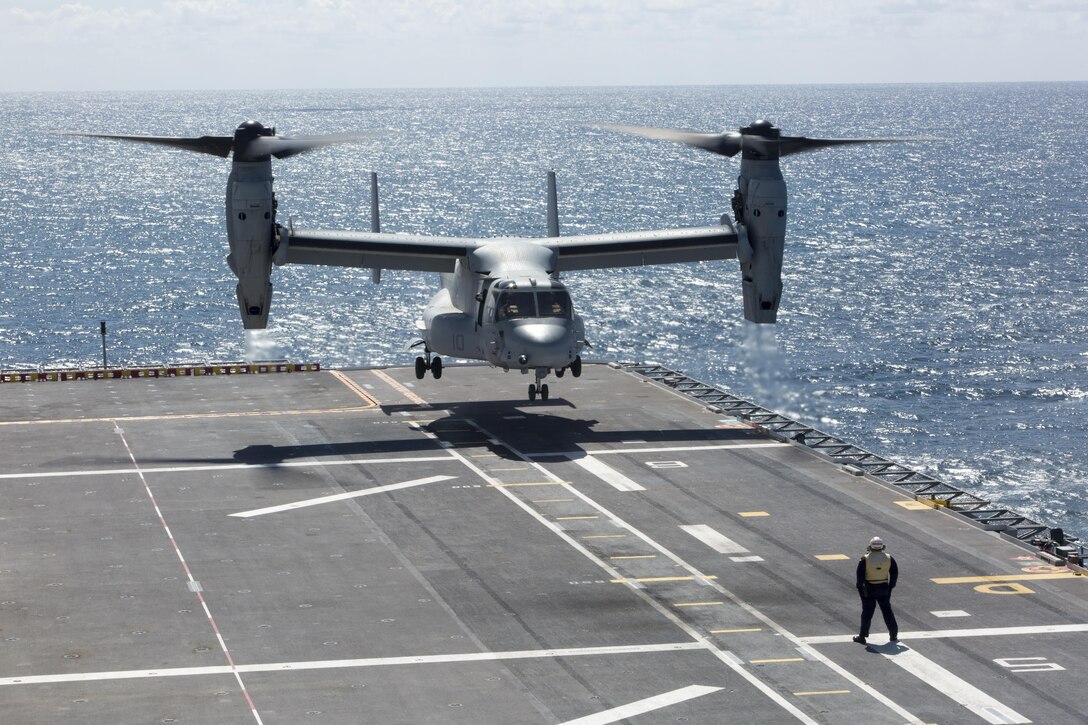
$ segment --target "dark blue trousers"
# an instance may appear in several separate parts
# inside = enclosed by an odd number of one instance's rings
[[[868,637],[872,620],[876,607],[879,605],[883,618],[888,630],[890,639],[898,639],[898,626],[890,602],[891,589],[887,584],[867,585],[867,595],[862,595],[862,608],[861,625],[859,634],[863,637]]]

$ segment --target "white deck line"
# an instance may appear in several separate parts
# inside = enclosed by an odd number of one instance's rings
[[[656,710],[719,691],[724,688],[698,685],[692,685],[640,700],[587,716],[567,721],[560,725],[606,725]]]
[[[899,633],[900,640],[910,640],[990,636],[1003,636],[1060,633],[1088,632],[1088,624],[1064,624],[1060,625],[1045,625],[960,629],[916,631]],[[801,643],[812,645],[842,643],[852,642],[852,634],[841,634],[837,635],[813,636],[798,638]]]
[[[722,554],[745,554],[750,553],[748,549],[730,539],[708,525],[681,525],[679,528],[697,539],[715,551]]]
[[[260,664],[238,664],[233,668],[227,665],[199,667],[163,668],[137,670],[87,672],[0,678],[0,686],[149,678],[175,677],[263,672],[287,672],[326,669],[336,669],[491,661],[627,654],[640,654],[704,650],[704,646],[696,641],[658,644],[605,646],[599,647],[465,653],[314,661],[280,662]]]
[[[1033,722],[940,665],[909,648],[899,647],[895,653],[881,653],[884,657],[940,692],[978,715],[992,725],[1015,725]]]
[[[194,472],[249,469],[323,467],[357,465],[450,461],[449,456],[425,456],[410,458],[360,458],[344,460],[326,460],[294,461],[275,463],[251,464],[242,463],[196,466],[162,467],[141,468],[144,474]],[[66,478],[81,476],[120,475],[133,475],[133,468],[120,468],[118,469],[88,469],[35,473],[0,474],[0,480],[15,479]]]
[[[643,448],[586,450],[550,452],[523,454],[526,459],[561,457],[567,457],[573,459],[583,456],[593,456],[615,454],[677,452],[692,451],[707,451],[737,449],[748,449],[767,448],[790,447],[790,443],[774,442],[767,442],[763,443],[746,443],[715,445],[683,446]]]
[[[578,457],[572,457],[571,460],[584,469],[610,485],[620,491],[629,492],[646,490],[647,489],[615,469],[602,462],[583,454],[578,454]]]

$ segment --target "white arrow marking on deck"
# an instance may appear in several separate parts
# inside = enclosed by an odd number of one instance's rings
[[[605,711],[573,720],[567,721],[560,725],[606,725],[715,692],[723,689],[719,687],[692,685],[634,702]]]
[[[354,498],[403,489],[456,478],[455,476],[440,475],[422,479],[387,485],[356,491],[342,493],[275,506],[230,514],[233,517],[248,518],[261,515],[296,509]]]
[[[1011,725],[1033,722],[946,669],[910,648],[901,648],[895,653],[880,653],[886,658],[955,701],[961,704],[993,725]]]
[[[647,489],[606,464],[590,456],[582,454],[576,454],[582,457],[570,457],[574,462],[586,470],[620,491],[642,491]]]
[[[680,525],[681,529],[721,554],[743,554],[750,553],[748,549],[725,536],[708,525]]]

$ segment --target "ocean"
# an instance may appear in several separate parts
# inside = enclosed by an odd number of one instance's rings
[[[0,94],[0,367],[95,365],[101,361],[99,320],[107,321],[110,362],[128,364],[276,357],[340,366],[411,363],[414,320],[436,286],[435,275],[386,271],[377,287],[366,270],[278,267],[269,330],[245,334],[239,322],[223,227],[223,196],[230,161],[168,149],[58,135],[70,131],[163,135],[228,135],[243,120],[256,119],[288,135],[361,131],[364,141],[274,163],[281,221],[308,228],[369,229],[369,171],[380,174],[383,231],[457,236],[544,235],[546,169],[557,170],[561,231],[570,234],[710,225],[727,209],[740,162],[659,141],[617,135],[594,124],[615,123],[721,131],[765,117],[790,135],[926,137],[925,141],[828,149],[782,160],[790,198],[783,299],[776,327],[744,323],[736,261],[565,274],[586,325],[594,359],[652,361],[676,368],[1054,526],[1088,536],[1088,83],[850,85],[42,94]],[[563,396],[563,381],[552,380],[553,396]]]

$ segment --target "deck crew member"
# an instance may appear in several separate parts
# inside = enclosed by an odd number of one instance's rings
[[[893,557],[887,553],[883,540],[879,537],[873,537],[870,541],[866,552],[859,561],[856,571],[856,586],[862,601],[862,611],[860,633],[852,638],[855,643],[866,643],[875,609],[878,604],[889,633],[889,642],[898,642],[898,627],[890,602],[891,593],[897,583],[898,567]]]

